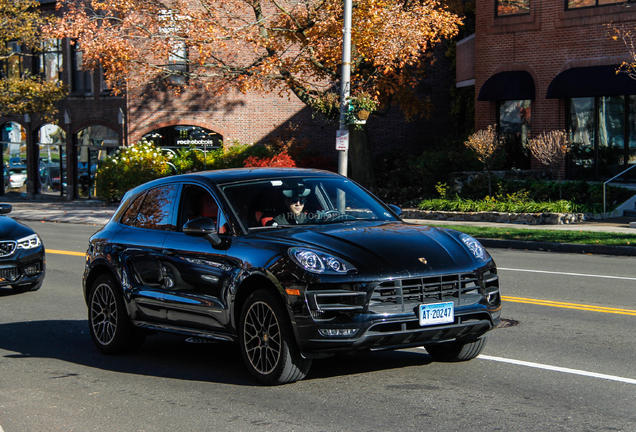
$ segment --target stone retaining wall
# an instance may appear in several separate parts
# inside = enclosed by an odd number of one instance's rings
[[[401,216],[402,219],[424,219],[437,220],[460,221],[488,222],[511,223],[533,225],[568,224],[583,222],[586,218],[584,213],[516,213],[484,212],[461,212],[439,211],[433,211],[414,209],[403,209]]]

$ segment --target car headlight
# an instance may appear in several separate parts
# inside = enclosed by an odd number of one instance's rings
[[[488,260],[488,255],[486,251],[482,245],[474,238],[466,234],[462,233],[460,236],[461,241],[465,244],[465,246],[469,249],[476,259],[483,262]]]
[[[37,247],[41,245],[41,241],[39,236],[36,234],[34,234],[17,240],[17,247],[23,249],[31,249]]]
[[[344,274],[356,270],[354,266],[339,258],[325,253],[303,248],[290,248],[289,253],[290,257],[301,267],[308,272],[321,274],[325,273],[338,274]]]

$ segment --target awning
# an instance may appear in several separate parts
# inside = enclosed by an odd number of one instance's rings
[[[572,68],[562,72],[555,77],[550,84],[547,91],[546,98],[557,98],[561,99],[565,98],[582,97],[603,96],[636,95],[636,80],[631,78],[625,73],[615,73],[620,65],[606,65],[600,66]]]
[[[483,85],[480,90],[477,101],[512,100],[535,100],[535,87],[534,80],[528,71],[507,71],[498,73],[490,77]]]

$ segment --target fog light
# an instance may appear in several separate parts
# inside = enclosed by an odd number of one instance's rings
[[[40,273],[40,266],[37,262],[36,264],[32,264],[25,267],[24,270],[25,274],[29,276],[35,275]]]
[[[499,319],[501,315],[501,309],[499,309],[491,314],[493,320],[495,320]]]
[[[357,333],[358,329],[319,329],[319,333],[323,336],[328,337],[349,337],[353,336]]]
[[[487,293],[486,299],[489,304],[496,304],[500,302],[499,297],[500,294],[498,290],[496,291],[495,291]]]

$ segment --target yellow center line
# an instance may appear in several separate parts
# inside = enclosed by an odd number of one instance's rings
[[[46,249],[46,253],[55,254],[69,255],[76,256],[80,256],[84,257],[86,256],[86,252],[77,252],[58,250]]]
[[[534,299],[518,297],[502,296],[502,300],[512,302],[547,306],[564,308],[597,312],[617,314],[636,316],[636,310],[624,309],[599,306],[582,304],[561,302],[546,300]]]

